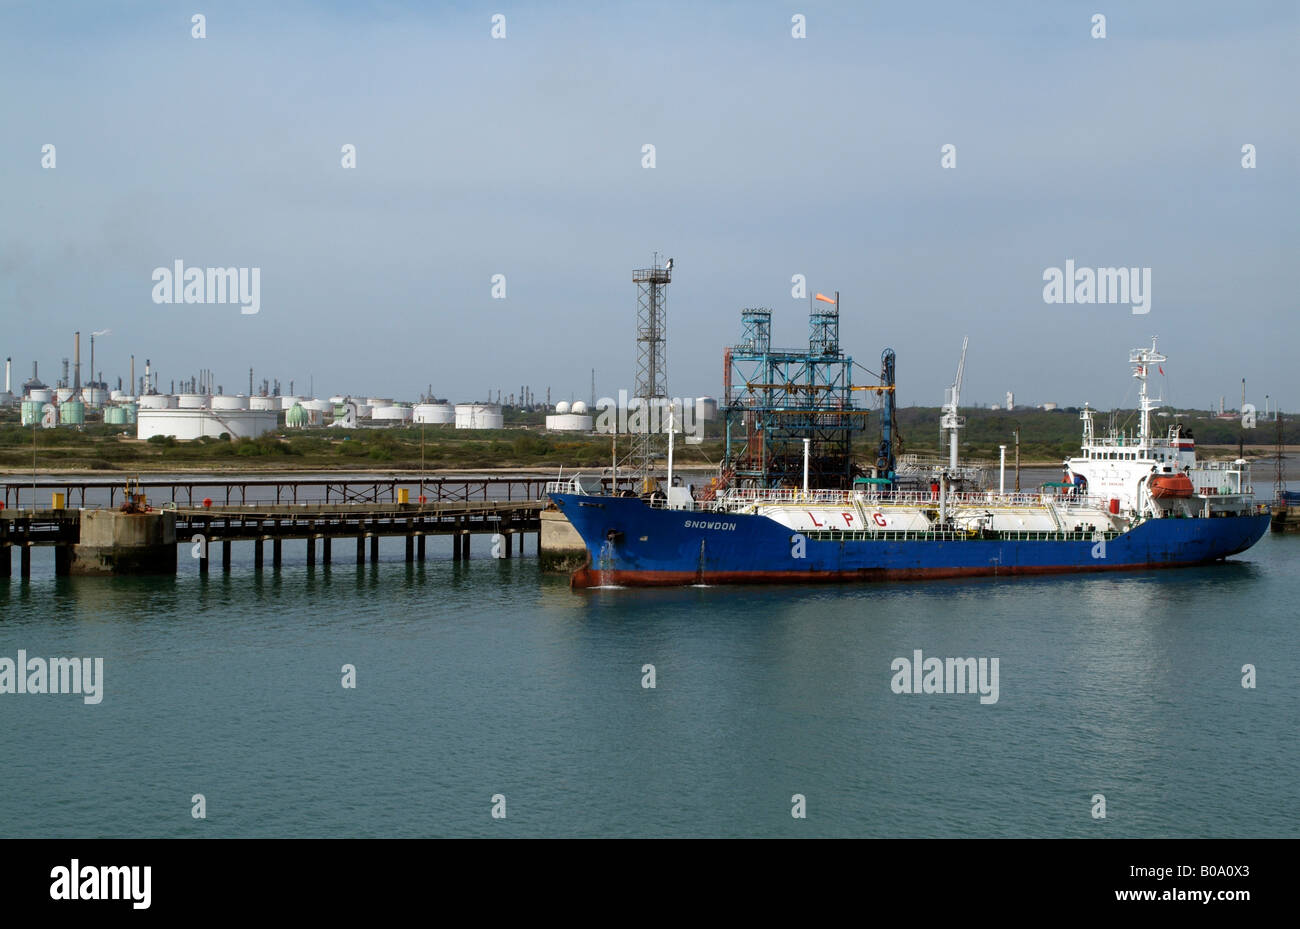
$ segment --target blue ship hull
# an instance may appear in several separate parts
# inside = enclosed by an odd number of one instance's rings
[[[959,537],[947,536],[883,539],[840,533],[828,538],[800,534],[765,516],[695,512],[652,508],[638,498],[552,494],[552,498],[581,536],[588,551],[587,565],[572,574],[573,586],[627,585],[631,586],[740,583],[872,581],[1142,569],[1196,565],[1219,561],[1253,546],[1269,528],[1270,515],[1149,519],[1103,543],[1075,538]]]

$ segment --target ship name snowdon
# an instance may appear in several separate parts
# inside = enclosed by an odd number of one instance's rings
[[[686,528],[707,529],[714,530],[735,531],[737,524],[733,522],[698,520],[686,520],[684,524]]]

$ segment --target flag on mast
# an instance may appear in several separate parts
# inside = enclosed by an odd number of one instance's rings
[[[820,293],[815,294],[815,299],[821,301],[830,303],[835,304],[837,300]]]

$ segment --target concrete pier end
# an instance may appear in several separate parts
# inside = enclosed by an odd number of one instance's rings
[[[114,510],[85,510],[80,515],[79,542],[71,547],[68,573],[74,575],[154,574],[176,573],[177,565],[176,517],[174,512],[125,513]]]

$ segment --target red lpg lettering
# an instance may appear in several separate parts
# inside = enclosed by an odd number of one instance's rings
[[[874,513],[872,517],[876,525],[882,527],[886,526],[887,522],[881,513]]]
[[[817,521],[813,515],[810,511],[806,511],[815,526],[820,527],[824,525]]]

